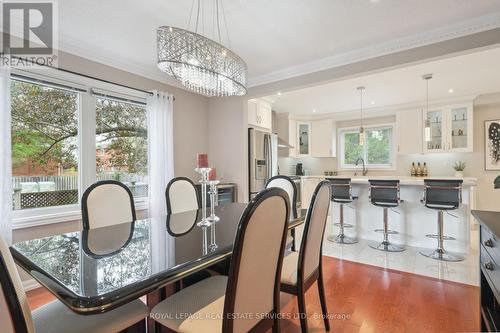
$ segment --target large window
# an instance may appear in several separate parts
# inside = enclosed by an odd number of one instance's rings
[[[359,145],[359,129],[342,129],[339,131],[340,139],[340,168],[356,168],[356,161],[361,158],[364,160],[366,165],[373,168],[394,168],[393,125],[385,125],[387,126],[365,127],[365,145]]]
[[[104,180],[112,179],[123,182],[129,187],[135,198],[148,196],[147,165],[147,119],[145,106],[132,103],[122,102],[107,98],[97,98],[96,105],[96,146],[97,180]]]
[[[77,93],[44,85],[12,80],[11,87],[11,99],[12,121],[11,127],[12,137],[13,210],[33,208],[77,204],[79,200],[78,195],[78,115],[79,97]]]
[[[76,76],[60,78],[47,77],[36,74],[25,75],[23,71],[22,75],[13,74],[11,82],[12,138],[13,208],[15,212],[13,220],[20,219],[45,217],[52,215],[57,218],[66,212],[79,213],[80,197],[84,190],[95,181],[113,179],[125,183],[131,190],[135,198],[141,201],[147,200],[148,188],[147,165],[147,123],[144,93],[139,93],[114,85]],[[106,93],[94,93],[95,86]]]

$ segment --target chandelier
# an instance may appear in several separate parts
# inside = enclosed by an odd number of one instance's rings
[[[194,32],[179,28],[168,26],[162,26],[157,29],[157,41],[158,67],[164,72],[176,79],[185,87],[197,93],[207,96],[215,96],[220,97],[245,95],[247,91],[246,85],[247,65],[238,55],[222,45],[219,11],[223,13],[222,0],[214,0],[214,14],[212,31],[219,37],[217,42],[198,33],[198,25],[200,18],[201,5],[200,0],[193,0],[191,11],[197,6],[196,22]],[[224,17],[225,29],[228,37],[227,25]],[[190,16],[188,25],[189,29],[192,14]],[[227,39],[230,45],[229,37]]]

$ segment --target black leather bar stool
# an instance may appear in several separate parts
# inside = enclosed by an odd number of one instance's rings
[[[342,244],[354,244],[359,241],[355,238],[349,237],[344,234],[344,228],[350,228],[354,227],[350,224],[344,224],[344,205],[352,202],[357,199],[357,196],[353,196],[352,193],[351,178],[328,178],[331,184],[332,192],[331,201],[340,204],[339,224],[334,222],[334,217],[333,210],[331,215],[332,219],[333,225],[340,228],[339,235],[331,234],[326,238],[330,241]]]
[[[369,180],[370,185],[369,190],[369,198],[372,204],[383,208],[383,229],[377,229],[374,231],[383,233],[383,242],[369,245],[371,247],[378,250],[390,252],[400,252],[405,250],[404,247],[390,243],[388,238],[390,234],[398,234],[398,231],[389,230],[388,225],[388,210],[399,206],[403,202],[400,198],[400,187],[399,180]]]
[[[437,260],[450,261],[461,261],[465,259],[462,256],[445,251],[443,244],[445,240],[455,240],[455,238],[449,236],[445,236],[443,232],[444,212],[457,209],[460,207],[462,199],[462,186],[463,180],[452,180],[424,179],[424,197],[422,201],[427,208],[433,209],[438,211],[438,227],[436,235],[426,235],[426,237],[437,239],[438,245],[437,249],[434,250],[420,251],[420,254]]]

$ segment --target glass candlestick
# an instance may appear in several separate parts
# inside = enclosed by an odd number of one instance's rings
[[[210,252],[214,252],[218,247],[217,243],[216,242],[216,225],[215,223],[211,223],[213,224],[209,227],[210,229],[210,243],[208,247],[208,248]]]
[[[207,200],[206,196],[207,192],[207,184],[209,184],[208,177],[211,168],[196,168],[195,171],[201,174],[201,180],[199,181],[201,185],[201,194],[202,198],[201,202],[202,206],[202,219],[197,224],[197,226],[204,227],[210,226],[211,222],[210,221],[207,217]]]
[[[210,188],[209,192],[210,198],[210,205],[211,213],[208,219],[211,222],[216,222],[220,220],[220,218],[215,215],[215,203],[217,192],[217,185],[221,182],[218,180],[213,180],[209,181]]]

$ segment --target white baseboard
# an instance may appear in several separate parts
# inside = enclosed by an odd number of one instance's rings
[[[28,279],[30,280],[26,280],[22,281],[22,284],[25,291],[29,291],[35,289],[40,288],[41,286],[37,281],[33,279]]]

